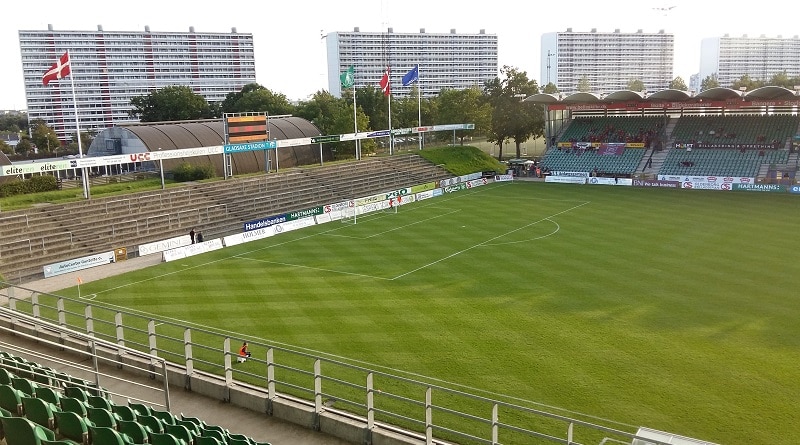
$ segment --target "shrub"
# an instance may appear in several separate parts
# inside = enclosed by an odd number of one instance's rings
[[[44,175],[40,176],[34,176],[29,179],[23,180],[16,180],[0,184],[0,197],[5,197],[33,193],[53,191],[58,189],[58,183],[56,178],[51,175]]]
[[[172,175],[175,181],[178,182],[194,181],[211,178],[215,176],[215,172],[213,166],[209,164],[203,164],[195,166],[188,163],[182,163],[172,170]]]

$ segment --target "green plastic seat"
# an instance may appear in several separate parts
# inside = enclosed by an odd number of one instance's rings
[[[89,395],[83,388],[76,386],[66,386],[64,389],[64,394],[65,396],[77,399],[83,402],[87,402],[88,404],[88,399]]]
[[[201,419],[197,418],[196,417],[186,416],[182,413],[180,415],[180,419],[184,421],[190,422],[196,425],[197,427],[198,431],[202,431],[205,427],[206,426],[206,422]]]
[[[149,444],[156,445],[192,445],[189,443],[187,443],[180,439],[170,434],[164,433],[151,433],[150,436]]]
[[[214,437],[208,436],[199,436],[195,438],[194,445],[225,445],[225,443]]]
[[[201,429],[198,425],[193,422],[179,418],[175,418],[176,425],[181,425],[185,427],[195,436],[200,436]]]
[[[130,400],[128,400],[127,403],[129,407],[135,411],[137,416],[152,415],[151,409],[149,406],[139,403],[133,402]]]
[[[152,409],[150,414],[162,421],[166,425],[175,425],[175,418],[173,414],[169,412]]]
[[[136,421],[143,425],[147,427],[154,433],[164,433],[164,426],[162,422],[157,418],[153,416],[149,415],[142,415],[137,417]]]
[[[10,380],[14,377],[16,377],[13,373],[6,369],[7,368],[0,367],[0,384],[11,385],[12,381]]]
[[[22,404],[22,398],[25,394],[9,385],[0,385],[0,406],[10,412],[17,416],[22,416],[24,412]]]
[[[51,430],[55,428],[55,423],[54,412],[57,408],[48,402],[38,398],[25,396],[27,397],[22,397],[23,410],[26,418],[41,426],[51,429]]]
[[[143,444],[149,441],[150,429],[135,421],[121,420],[118,423],[118,431],[130,437],[133,442],[137,444]]]
[[[55,440],[55,433],[51,430],[36,424],[28,419],[21,417],[2,417],[0,420],[5,437],[6,445],[40,445],[42,441]]]
[[[12,379],[12,386],[16,389],[31,397],[35,397],[38,386],[37,384],[26,378],[16,377]]]
[[[102,427],[108,427],[116,429],[117,427],[117,419],[111,411],[101,408],[87,407],[87,417],[95,426]]]
[[[60,394],[50,387],[43,386],[38,388],[36,393],[36,397],[46,401],[59,407],[61,403],[61,398]]]
[[[182,440],[188,444],[192,444],[196,435],[192,434],[192,433],[186,426],[174,424],[165,424],[164,429],[165,433],[173,435],[177,438]]]
[[[244,439],[231,437],[229,436],[227,441],[227,445],[253,445],[253,444],[249,438]]]
[[[126,405],[121,405],[111,404],[111,410],[120,420],[131,421],[135,421],[137,417],[136,413],[133,409]]]
[[[83,417],[87,417],[87,404],[77,399],[70,397],[61,397],[61,406],[62,410],[67,411],[73,412]]]
[[[89,427],[85,418],[73,412],[67,411],[58,411],[54,413],[57,431],[60,436],[64,437],[83,444],[89,444],[89,439],[88,435]]]
[[[43,440],[41,441],[41,445],[81,445],[80,443],[67,439],[60,439],[58,440]]]
[[[109,427],[103,427],[95,426],[89,428],[90,443],[93,445],[128,445],[128,444],[120,433],[114,429]]]
[[[222,443],[227,445],[228,438],[226,433],[218,430],[212,429],[206,429],[201,432],[201,437],[211,437],[216,439]]]
[[[112,408],[112,403],[105,397],[89,395],[88,398],[88,402],[89,406],[96,408],[101,408],[105,409],[109,411],[113,411]]]

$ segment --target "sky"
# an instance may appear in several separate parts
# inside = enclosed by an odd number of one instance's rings
[[[740,6],[730,2],[719,8],[720,3],[706,0],[571,0],[565,3],[506,0],[479,2],[444,0],[299,0],[228,3],[203,0],[138,0],[134,2],[117,2],[89,0],[39,0],[33,5],[13,1],[5,7],[4,24],[0,29],[0,51],[6,62],[0,72],[0,110],[26,109],[18,30],[46,30],[49,23],[57,30],[96,30],[99,24],[106,31],[143,31],[146,25],[153,31],[177,32],[186,31],[192,26],[199,32],[230,32],[234,26],[241,33],[252,33],[254,39],[257,82],[274,92],[283,94],[290,100],[305,100],[319,90],[327,90],[327,56],[323,36],[329,32],[351,31],[356,27],[365,32],[381,32],[390,27],[397,33],[418,32],[422,27],[429,33],[477,33],[481,30],[498,36],[499,68],[508,65],[525,72],[540,83],[540,43],[542,34],[570,29],[574,31],[623,32],[657,32],[662,29],[675,35],[675,76],[680,76],[688,86],[691,75],[699,72],[701,40],[708,37],[741,36],[793,37],[799,33],[795,8],[783,1],[765,0]]]

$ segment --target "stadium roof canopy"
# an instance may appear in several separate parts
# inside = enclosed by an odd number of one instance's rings
[[[579,104],[606,103],[649,100],[680,101],[725,100],[739,98],[746,100],[796,100],[800,99],[797,92],[778,86],[765,86],[743,93],[734,89],[723,87],[711,88],[693,95],[689,92],[675,89],[668,89],[655,92],[649,95],[645,92],[639,92],[628,90],[615,91],[607,94],[586,92],[580,92],[568,95],[547,93],[534,94],[524,99],[524,101],[539,104]]]

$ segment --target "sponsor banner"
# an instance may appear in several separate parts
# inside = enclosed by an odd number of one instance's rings
[[[554,183],[564,183],[581,184],[585,184],[586,180],[586,177],[568,176],[561,176],[549,175],[545,177],[545,182]]]
[[[618,178],[596,177],[592,177],[586,182],[591,185],[594,185],[631,186],[633,183],[632,179],[628,178]]]
[[[371,203],[361,206],[357,206],[356,209],[357,215],[360,215],[374,212],[387,209],[391,206],[389,200],[385,200],[378,202]]]
[[[461,183],[457,184],[448,186],[442,188],[443,193],[452,193],[464,190],[467,188],[466,184]]]
[[[416,198],[415,195],[408,195],[406,196],[398,197],[396,201],[395,200],[395,205],[404,205],[416,202]]]
[[[742,184],[755,183],[755,178],[749,177],[718,176],[711,175],[707,176],[689,176],[667,175],[659,175],[657,179],[664,181],[692,182],[695,183],[730,183],[735,184],[740,183]]]
[[[163,260],[167,262],[188,257],[197,255],[215,250],[222,249],[223,247],[222,239],[219,238],[211,240],[205,241],[201,243],[196,243],[191,245],[163,251]]]
[[[324,213],[322,214],[316,215],[314,216],[315,222],[316,224],[320,224],[327,223],[332,221],[332,213]],[[339,220],[341,217],[340,215]]]
[[[731,183],[723,182],[719,183],[707,182],[699,182],[685,181],[681,183],[681,188],[686,189],[714,190],[730,191],[734,185]]]
[[[324,213],[322,205],[317,207],[311,208],[303,210],[292,212],[286,214],[287,218],[287,221],[291,221],[311,217]]]
[[[497,182],[502,182],[513,181],[513,175],[506,174],[504,175],[495,175],[494,177],[494,181]]]
[[[428,190],[430,191],[426,191],[420,192],[415,194],[416,201],[421,201],[427,199],[433,198],[434,196],[434,191],[432,190]]]
[[[71,272],[111,263],[115,262],[114,251],[110,251],[69,260],[44,266],[43,270],[45,278],[47,278]]]
[[[745,191],[768,192],[786,192],[786,186],[781,185],[777,184],[734,184],[733,190],[738,191]]]
[[[429,182],[429,183],[413,186],[411,188],[411,193],[415,194],[420,192],[429,191],[434,189],[437,187],[435,182]]]
[[[472,188],[482,186],[487,184],[488,180],[485,178],[477,178],[479,179],[474,179],[465,183],[467,187],[468,188]]]
[[[450,178],[441,180],[439,181],[438,186],[441,188],[452,185],[457,184],[460,182],[460,177],[453,177],[455,178]]]
[[[315,220],[313,216],[289,221],[271,226],[270,228],[273,231],[275,235],[315,225]]]
[[[386,199],[385,194],[378,194],[367,197],[357,198],[355,201],[355,206],[362,206],[366,204],[378,202],[382,201]]]
[[[286,214],[281,214],[247,222],[245,222],[243,227],[243,231],[249,231],[271,226],[277,224],[284,222],[288,219]]]
[[[551,176],[570,177],[577,177],[586,178],[590,177],[589,172],[582,172],[562,171],[555,171],[550,173]]]
[[[311,137],[305,138],[290,139],[280,140],[277,141],[277,148],[292,147],[296,146],[311,145]]]
[[[796,194],[800,193],[800,185],[794,185],[790,187],[789,191],[792,193]]]
[[[403,196],[410,195],[411,193],[411,189],[409,188],[405,188],[390,192],[389,192],[385,194],[385,199],[389,199]]]
[[[253,151],[260,151],[277,148],[277,141],[273,140],[269,140],[265,141],[262,141],[246,143],[229,144],[223,145],[223,152],[227,154],[232,153],[244,152]]]
[[[443,196],[444,192],[443,189],[439,188],[433,190],[433,196],[436,197]]]
[[[222,154],[223,152],[223,148],[222,144],[217,146],[200,147],[184,149],[166,150],[149,152],[149,160],[160,160],[173,159],[187,157],[204,156]]]
[[[343,201],[338,203],[330,204],[323,206],[324,213],[329,213],[342,210],[349,207],[354,207],[355,203],[351,200],[347,201]]]
[[[649,187],[672,188],[681,188],[681,182],[676,180],[675,181],[661,180],[644,180],[634,179],[632,182],[632,186],[637,187]]]
[[[139,255],[142,256],[160,252],[171,249],[192,244],[190,235],[184,235],[150,243],[139,245],[138,250]]]
[[[626,143],[601,143],[597,151],[597,155],[602,156],[619,156],[623,154],[625,149]]]
[[[223,238],[224,245],[227,247],[240,244],[265,238],[273,235],[275,233],[267,227],[228,236]]]
[[[470,174],[461,176],[460,179],[461,177],[462,182],[466,181],[470,181],[484,177],[482,172],[476,172]]]
[[[13,175],[17,175],[37,173],[47,172],[72,168],[69,160],[62,160],[58,161],[40,163],[34,162],[27,164],[8,165],[2,166],[2,171],[4,176]]]

